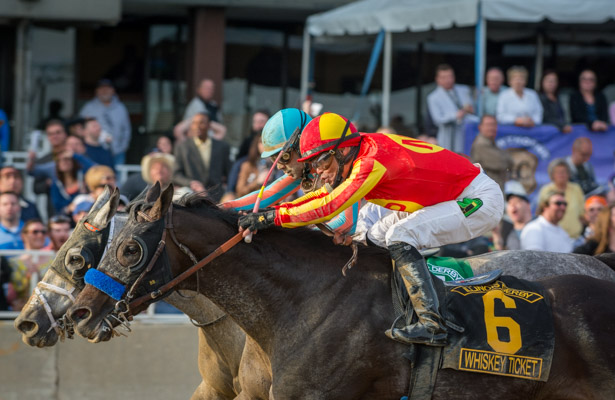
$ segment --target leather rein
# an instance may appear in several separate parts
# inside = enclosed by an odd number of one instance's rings
[[[128,292],[124,297],[116,303],[115,310],[119,315],[122,320],[133,317],[132,310],[148,301],[157,299],[167,293],[215,259],[229,250],[243,239],[242,233],[238,233],[228,240],[199,262],[189,248],[178,241],[175,235],[172,222],[172,211],[173,207],[171,203],[167,217],[166,224],[164,231],[153,256],[147,266],[141,273]],[[184,253],[190,257],[194,265],[162,286],[153,291],[134,299],[134,292],[145,277],[153,268],[155,264],[161,256],[166,245],[165,237],[168,229],[174,242]],[[140,210],[137,214],[148,221],[152,222],[150,217]],[[200,324],[196,323],[197,326],[206,326],[212,323]],[[212,322],[216,322],[225,317],[225,315]]]

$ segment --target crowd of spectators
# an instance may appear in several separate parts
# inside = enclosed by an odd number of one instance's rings
[[[117,182],[116,167],[124,163],[131,138],[131,126],[127,110],[117,94],[111,81],[104,79],[97,84],[94,98],[85,104],[76,117],[64,121],[58,111],[45,120],[42,125],[49,153],[38,156],[31,150],[25,171],[7,165],[0,169],[0,250],[29,250],[22,255],[2,258],[0,264],[0,309],[19,309],[27,298],[32,276],[44,274],[50,255],[35,251],[46,250],[56,251],[68,238],[74,225],[86,215],[106,185],[120,188],[123,206],[158,180],[164,188],[173,183],[177,197],[189,192],[200,192],[217,202],[232,200],[259,189],[273,161],[261,159],[261,133],[271,113],[263,109],[254,111],[240,146],[233,150],[225,140],[227,130],[220,107],[215,101],[215,83],[208,78],[201,81],[182,118],[168,135],[157,137],[154,147],[142,152],[141,173],[132,174],[123,182]],[[608,128],[608,110],[605,96],[596,89],[596,75],[590,70],[583,70],[579,78],[579,90],[572,95],[567,108],[560,101],[557,72],[546,70],[538,93],[527,87],[528,71],[522,67],[511,67],[505,72],[496,66],[487,70],[479,102],[469,87],[455,83],[455,70],[449,65],[442,64],[435,71],[436,89],[427,96],[427,119],[438,129],[435,134],[421,133],[419,139],[462,153],[465,145],[465,123],[478,122],[478,134],[467,157],[479,164],[500,186],[506,201],[506,211],[498,227],[487,240],[489,247],[481,239],[481,248],[516,250],[527,249],[595,254],[615,250],[615,178],[610,178],[609,186],[601,185],[590,162],[593,150],[591,139],[584,137],[575,140],[568,157],[551,160],[548,171],[550,182],[535,190],[523,182],[512,180],[513,154],[496,146],[498,125],[507,124],[528,128],[543,124],[555,125],[564,135],[572,131],[571,124],[584,123],[591,131],[602,132]],[[33,193],[47,196],[46,212],[40,214],[32,198],[24,198],[24,174],[33,177]],[[394,127],[381,127],[378,132],[411,134],[399,120]],[[530,191],[536,194],[538,209],[533,215]],[[475,254],[476,248],[466,245],[467,255]],[[615,104],[610,111],[615,118]]]

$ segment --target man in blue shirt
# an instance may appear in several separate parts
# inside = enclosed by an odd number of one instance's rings
[[[13,192],[6,192],[4,193],[0,193],[0,249],[5,250],[24,249],[24,244],[21,237],[21,231],[25,222],[20,220],[21,209],[19,205],[19,198],[17,194]]]

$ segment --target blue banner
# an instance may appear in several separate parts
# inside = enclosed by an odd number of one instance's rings
[[[589,137],[593,144],[593,152],[590,162],[594,167],[598,184],[605,184],[610,176],[614,171],[615,127],[611,126],[606,132],[593,132],[588,130],[585,125],[573,125],[573,131],[566,135],[552,125],[544,125],[531,128],[523,128],[510,125],[498,125],[496,140],[497,147],[511,151],[516,164],[512,176],[521,181],[526,189],[531,188],[531,198],[536,197],[539,187],[550,181],[547,170],[549,162],[555,158],[570,156],[574,140],[580,137]],[[469,155],[472,144],[478,132],[478,123],[468,123],[465,128],[465,153]],[[531,185],[531,178],[532,172],[535,179],[535,184]]]

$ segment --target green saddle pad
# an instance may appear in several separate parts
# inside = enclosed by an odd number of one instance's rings
[[[433,256],[426,259],[427,265],[431,273],[444,281],[451,281],[469,278],[474,276],[473,272],[468,262],[451,257],[437,257]]]

